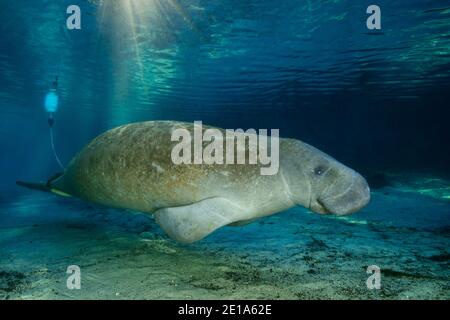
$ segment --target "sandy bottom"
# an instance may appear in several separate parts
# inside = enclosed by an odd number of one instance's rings
[[[261,220],[247,226],[223,228],[203,241],[190,245],[180,245],[164,236],[150,216],[94,206],[75,199],[68,199],[38,192],[24,191],[22,195],[8,198],[3,195],[0,204],[0,299],[450,299],[449,249],[450,239],[450,181],[428,176],[408,177],[401,180],[394,176],[373,191],[371,204],[359,213],[348,217],[319,216],[299,207]],[[65,284],[68,276],[66,272],[68,265],[78,265],[81,270],[81,290],[69,290]],[[381,290],[369,290],[366,285],[367,276],[366,270],[368,265],[377,265],[381,270]]]

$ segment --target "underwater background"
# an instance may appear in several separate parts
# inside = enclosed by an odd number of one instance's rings
[[[1,0],[0,11],[0,299],[64,299],[68,298],[131,299],[211,298],[316,299],[449,299],[450,189],[450,7],[448,1],[245,0],[123,0],[111,1]],[[90,140],[108,129],[126,123],[149,120],[200,121],[224,128],[280,128],[280,136],[300,139],[320,149],[365,175],[372,190],[372,202],[360,212],[347,217],[318,216],[301,207],[259,220],[247,226],[221,229],[201,242],[185,246],[168,239],[149,216],[97,206],[77,200],[18,188],[16,180],[44,181],[61,170],[52,153],[44,99],[56,76],[58,80],[59,110],[54,114],[54,146],[64,165]],[[67,266],[78,265],[82,271],[82,290],[66,289]],[[368,30],[366,8],[373,3],[381,7],[382,30]],[[66,29],[66,8],[74,3],[81,8],[81,30]],[[369,290],[366,285],[368,265],[378,265],[381,270],[381,290]]]

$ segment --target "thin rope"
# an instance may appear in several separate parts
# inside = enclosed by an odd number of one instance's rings
[[[56,160],[60,167],[64,170],[66,169],[60,160],[56,152],[55,146],[54,144],[54,140],[53,129],[54,128],[50,127],[50,138],[52,150]]]

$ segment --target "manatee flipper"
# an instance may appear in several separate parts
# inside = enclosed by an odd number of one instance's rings
[[[243,209],[229,200],[218,197],[207,199],[185,206],[165,208],[157,210],[154,214],[155,220],[170,237],[180,242],[187,243],[192,243],[205,237],[217,229],[234,222],[240,220],[243,213]]]
[[[260,218],[253,218],[255,219],[250,219],[237,221],[229,224],[229,226],[237,227],[244,226],[248,224],[252,223]]]

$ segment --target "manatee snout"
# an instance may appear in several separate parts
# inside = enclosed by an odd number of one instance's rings
[[[370,200],[370,189],[366,180],[358,173],[350,169],[342,175],[338,181],[336,181],[327,188],[317,199],[317,208],[320,213],[330,213],[338,215],[344,215],[353,213],[358,211],[367,205]]]

